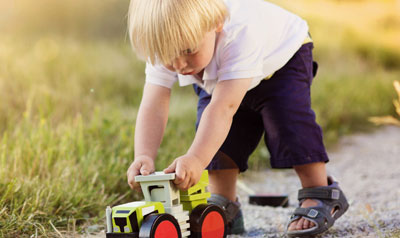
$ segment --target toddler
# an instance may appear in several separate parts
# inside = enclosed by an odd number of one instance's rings
[[[135,129],[135,158],[127,172],[128,182],[132,188],[137,186],[133,179],[137,175],[147,175],[154,172],[154,164],[167,122],[171,90],[174,83],[178,81],[181,86],[193,85],[195,93],[199,96],[195,138],[185,154],[175,159],[163,172],[177,174],[174,182],[178,188],[185,190],[197,183],[204,169],[209,171],[211,197],[208,201],[224,208],[227,217],[229,234],[239,234],[244,232],[243,216],[236,194],[236,181],[239,173],[248,170],[247,162],[263,135],[271,156],[270,160],[272,168],[294,168],[303,186],[299,191],[299,206],[288,220],[287,235],[292,236],[305,236],[318,234],[327,230],[348,208],[348,203],[336,181],[327,175],[325,165],[329,160],[324,147],[321,129],[316,122],[310,99],[310,88],[317,66],[312,57],[313,44],[308,32],[308,25],[303,19],[273,4],[260,0],[131,0],[128,23],[130,40],[137,54],[146,61],[146,80]]]

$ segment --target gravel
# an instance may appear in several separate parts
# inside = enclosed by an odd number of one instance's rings
[[[371,134],[360,134],[347,137],[341,140],[336,150],[328,152],[331,160],[327,165],[328,173],[336,177],[350,204],[350,208],[341,218],[337,220],[334,226],[320,237],[400,237],[400,131],[399,127],[387,126]],[[300,187],[300,182],[293,170],[268,170],[261,172],[248,172],[241,176],[240,181],[253,190],[260,193],[285,193],[289,195],[289,208],[277,208],[249,205],[247,194],[243,189],[239,189],[239,197],[242,203],[247,233],[240,236],[229,236],[230,238],[249,237],[285,237],[286,226],[290,215],[297,205],[297,191]]]

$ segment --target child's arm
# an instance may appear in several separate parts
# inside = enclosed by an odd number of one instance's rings
[[[155,171],[154,163],[164,132],[167,123],[171,90],[168,88],[152,84],[146,83],[144,87],[142,99],[136,120],[135,135],[135,143],[134,147],[135,155],[134,161],[130,166],[127,172],[128,182],[131,188],[138,187],[134,180],[135,176],[140,174],[147,175]]]
[[[175,171],[176,175],[175,183],[178,188],[185,190],[196,184],[199,181],[203,168],[204,170],[223,143],[227,136],[232,122],[233,117],[239,106],[251,83],[251,79],[235,79],[233,80],[227,80],[219,82],[214,90],[211,101],[204,111],[201,118],[200,123],[194,141],[186,154],[176,159],[164,172],[169,173]]]

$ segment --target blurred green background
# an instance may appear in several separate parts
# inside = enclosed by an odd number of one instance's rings
[[[137,60],[130,47],[126,32],[126,20],[129,0],[66,0],[62,1],[46,0],[0,0],[0,220],[0,237],[28,237],[32,235],[51,237],[60,234],[82,233],[90,224],[99,224],[98,230],[102,229],[103,212],[106,205],[111,205],[136,199],[140,196],[129,190],[126,180],[126,170],[133,159],[133,139],[135,120],[144,81],[144,63]],[[333,148],[339,137],[350,133],[373,129],[367,117],[395,114],[391,101],[395,96],[391,81],[400,78],[400,0],[273,0],[278,4],[300,15],[308,21],[315,44],[315,58],[320,64],[318,75],[313,84],[312,101],[318,120],[324,131],[325,141],[329,148]],[[175,87],[173,91],[170,119],[164,140],[160,149],[157,168],[161,169],[172,160],[186,151],[194,136],[196,98],[190,87],[182,88]],[[251,169],[268,167],[268,151],[261,145],[251,158]]]

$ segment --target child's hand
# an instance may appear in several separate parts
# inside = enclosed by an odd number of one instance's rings
[[[148,175],[154,172],[155,170],[154,163],[153,159],[147,156],[139,156],[141,157],[136,157],[134,161],[130,166],[127,171],[127,177],[129,186],[133,189],[140,188],[139,184],[135,182],[135,176],[140,175]]]
[[[175,172],[176,176],[174,182],[178,189],[182,190],[186,190],[194,185],[200,180],[204,167],[202,164],[200,159],[192,155],[186,154],[174,160],[174,161],[168,168],[164,169],[164,173],[171,173]]]

